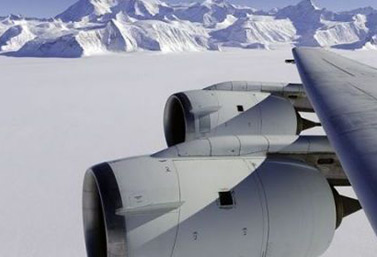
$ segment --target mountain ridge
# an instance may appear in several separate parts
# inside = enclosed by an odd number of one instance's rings
[[[349,11],[335,12],[317,6],[310,0],[304,0],[295,5],[268,11],[258,10],[251,7],[234,5],[224,0],[207,0],[201,3],[169,4],[159,0],[79,0],[63,12],[51,19],[26,18],[19,15],[10,15],[6,17],[0,17],[0,54],[15,56],[58,57],[77,57],[104,54],[114,52],[153,51],[170,52],[220,50],[225,47],[268,49],[297,46],[314,46],[350,49],[368,48],[377,50],[377,11],[371,7],[364,7]]]

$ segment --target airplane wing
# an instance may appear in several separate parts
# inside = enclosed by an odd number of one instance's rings
[[[308,48],[294,48],[293,53],[306,92],[325,130],[356,193],[365,211],[374,230],[377,235],[377,69],[354,61],[322,49]]]

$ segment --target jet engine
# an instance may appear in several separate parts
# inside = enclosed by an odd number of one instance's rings
[[[164,124],[165,136],[168,146],[176,145],[176,144],[193,140],[199,138],[226,135],[295,135],[308,128],[314,127],[316,124],[302,118],[289,100],[282,97],[263,92],[212,90],[198,90],[174,94],[168,100],[165,107],[164,116]]]
[[[280,257],[315,257],[323,253],[328,247],[333,237],[336,225],[336,206],[332,190],[326,180],[319,171],[301,163],[289,162],[282,160],[267,161],[261,164],[262,160],[254,159],[162,159],[154,157],[141,157],[103,164],[92,168],[86,175],[84,185],[84,216],[86,243],[89,257],[121,256],[134,257],[160,257],[175,256],[179,257],[208,256],[224,257],[235,256],[255,257],[259,256]]]

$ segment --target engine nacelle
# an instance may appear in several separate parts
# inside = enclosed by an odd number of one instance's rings
[[[159,158],[150,156],[127,159],[98,165],[89,170],[86,174],[84,185],[83,207],[86,244],[89,257],[121,256],[126,257],[181,257],[204,256],[224,257],[235,256],[254,257],[258,256],[281,257],[315,257],[321,255],[328,247],[333,237],[336,224],[336,211],[333,193],[325,178],[315,169],[301,163],[282,160],[265,160],[265,158]]]
[[[197,90],[180,93],[172,95],[168,100],[165,108],[164,117],[164,124],[165,136],[168,146],[174,145],[203,137],[208,137],[226,135],[294,135],[299,133],[304,129],[306,125],[289,100],[263,92],[247,92],[204,90]]]

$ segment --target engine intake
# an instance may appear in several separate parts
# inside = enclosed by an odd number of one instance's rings
[[[98,165],[87,171],[84,181],[83,192],[83,211],[84,229],[87,253],[89,257],[102,257],[125,256],[126,248],[126,234],[125,221],[123,217],[116,215],[116,211],[122,208],[122,202],[120,192],[117,181],[109,164],[104,163]]]

